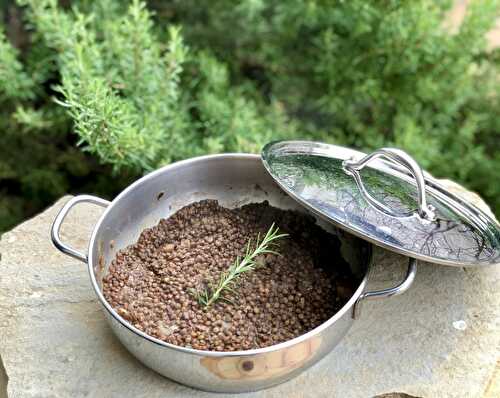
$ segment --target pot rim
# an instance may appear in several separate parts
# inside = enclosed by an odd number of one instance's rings
[[[213,159],[243,159],[256,160],[261,158],[260,155],[243,153],[227,153],[223,154],[205,155],[176,162],[158,169],[147,174],[131,184],[112,200],[110,204],[101,216],[93,229],[88,248],[89,255],[87,265],[92,285],[100,302],[112,317],[128,330],[150,342],[163,347],[186,353],[207,357],[229,357],[245,356],[245,357],[267,353],[284,349],[302,342],[319,334],[332,325],[348,311],[352,311],[355,303],[363,292],[366,285],[371,268],[373,259],[372,247],[369,243],[369,258],[366,265],[366,272],[358,287],[352,296],[343,307],[330,318],[315,328],[304,334],[284,342],[262,348],[248,350],[230,351],[215,351],[201,350],[184,347],[165,342],[161,340],[151,336],[140,330],[128,322],[117,313],[106,300],[99,286],[94,272],[93,255],[93,250],[96,245],[97,234],[104,220],[112,210],[116,203],[134,189],[160,174],[172,170],[183,167],[186,165]]]

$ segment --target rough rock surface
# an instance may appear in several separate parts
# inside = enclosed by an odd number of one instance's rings
[[[500,356],[500,269],[492,267],[483,269],[462,269],[420,263],[414,285],[404,295],[365,303],[361,316],[349,334],[332,353],[308,371],[288,382],[274,388],[238,397],[263,397],[368,398],[380,395],[385,397],[460,398],[493,398],[495,386],[495,367]],[[68,198],[66,196],[42,214],[3,235],[0,242],[0,398],[9,397],[214,397],[218,395],[193,390],[175,383],[149,370],[132,357],[113,336],[93,293],[85,265],[58,252],[49,242],[49,228],[57,212]],[[97,207],[81,205],[72,210],[63,228],[63,238],[80,248],[85,248],[89,234],[100,213]],[[374,288],[391,285],[404,275],[406,264],[405,258],[377,249],[374,272],[370,284]]]

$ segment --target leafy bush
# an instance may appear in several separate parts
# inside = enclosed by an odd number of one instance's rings
[[[361,0],[328,2],[319,0],[262,1],[242,0],[236,4],[227,0],[215,0],[203,5],[193,0],[151,1],[147,5],[138,1],[72,1],[70,6],[57,4],[56,0],[18,0],[19,9],[10,4],[4,20],[12,21],[12,10],[23,12],[24,30],[30,42],[13,45],[2,32],[0,36],[0,90],[2,146],[9,154],[0,159],[0,187],[5,210],[0,211],[0,228],[5,228],[67,191],[89,190],[111,196],[138,174],[178,159],[208,153],[228,151],[258,151],[266,141],[283,138],[303,138],[321,140],[367,150],[392,145],[405,149],[436,176],[454,179],[481,193],[500,213],[500,186],[494,183],[500,163],[499,74],[500,50],[487,50],[485,35],[499,15],[499,0],[473,2],[458,32],[449,32],[443,21],[451,3],[428,0],[382,2]],[[84,152],[75,150],[77,144]]]

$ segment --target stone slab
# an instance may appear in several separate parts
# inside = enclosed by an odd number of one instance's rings
[[[242,398],[314,397],[319,398],[369,398],[379,395],[394,398],[412,396],[426,398],[493,398],[495,384],[495,371],[500,355],[500,269],[493,267],[482,269],[463,269],[420,263],[414,285],[404,295],[365,303],[361,316],[347,337],[324,359],[312,368],[291,381],[267,390],[238,396]],[[94,296],[85,265],[58,252],[49,242],[49,228],[57,212],[69,197],[65,197],[45,212],[2,236],[0,243],[0,398],[48,397],[215,397],[220,395],[197,391],[177,384],[147,369],[127,352],[113,335]],[[63,228],[63,238],[83,249],[101,210],[90,205],[80,205],[72,210]],[[375,269],[369,286],[373,288],[392,285],[404,275],[406,263],[404,258],[382,250],[376,250]],[[3,375],[8,376],[8,384],[2,381]]]

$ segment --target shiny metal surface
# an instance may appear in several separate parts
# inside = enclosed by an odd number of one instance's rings
[[[87,263],[87,255],[76,250],[63,242],[60,237],[60,232],[61,226],[65,218],[72,207],[79,203],[91,203],[106,207],[111,203],[109,201],[90,195],[80,195],[73,198],[66,203],[56,217],[51,228],[51,239],[56,248],[65,254],[81,261]]]
[[[409,257],[408,267],[406,275],[401,283],[395,287],[372,291],[363,292],[358,298],[353,307],[353,318],[355,319],[359,318],[363,301],[367,299],[377,299],[386,298],[401,294],[405,292],[409,289],[413,282],[415,278],[417,269],[417,260]]]
[[[306,210],[282,191],[265,170],[258,155],[228,154],[201,157],[179,162],[163,168],[146,176],[134,183],[113,200],[96,225],[89,242],[88,266],[91,282],[114,332],[127,349],[142,362],[159,373],[178,382],[203,390],[219,392],[239,392],[259,390],[288,380],[306,369],[331,351],[348,331],[354,321],[351,310],[365,288],[371,256],[371,244],[334,228],[318,218],[318,223],[341,239],[343,253],[360,281],[356,292],[341,310],[326,322],[308,333],[286,342],[265,348],[244,351],[226,352],[201,351],[172,345],[147,335],[127,322],[106,302],[101,291],[102,279],[117,251],[136,241],[143,229],[157,224],[160,219],[167,217],[182,207],[194,201],[210,198],[219,200],[223,206],[236,207],[248,203],[268,200],[271,205],[285,209]],[[54,231],[59,229],[60,223],[71,206],[64,206]],[[73,255],[65,246],[58,245],[66,254]],[[78,197],[73,200],[72,205],[81,201]]]
[[[421,181],[422,173],[417,165],[399,152],[386,149],[368,156],[363,153],[339,146],[306,141],[282,141],[266,145],[262,152],[264,166],[282,188],[293,198],[316,214],[355,235],[387,249],[410,257],[442,265],[478,267],[488,265],[500,264],[500,226],[498,222],[471,204],[449,192],[423,172],[425,184]],[[409,216],[420,203],[425,217],[415,214]],[[348,166],[354,164],[358,171],[351,167],[345,170],[346,159]],[[379,158],[391,156],[391,163]],[[425,195],[421,189],[425,185]]]
[[[344,160],[342,164],[344,171],[354,177],[360,191],[368,202],[374,207],[390,216],[399,218],[403,217],[411,217],[416,214],[422,218],[431,221],[435,221],[435,216],[434,209],[431,205],[427,204],[424,175],[422,170],[415,160],[403,151],[395,148],[381,148],[366,156],[359,160],[351,159]],[[417,201],[418,209],[412,210],[400,214],[396,213],[389,207],[372,196],[365,187],[360,172],[372,159],[384,158],[408,169],[415,179],[417,187]]]

